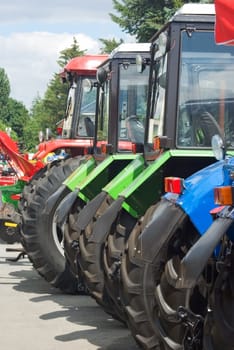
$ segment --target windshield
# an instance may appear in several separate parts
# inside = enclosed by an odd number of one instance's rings
[[[218,134],[224,137],[230,146],[234,148],[234,86],[233,82],[234,76],[234,47],[215,44],[213,32],[202,32],[197,31],[189,34],[185,30],[181,34],[181,52],[180,69],[179,96],[177,126],[177,147],[193,147],[191,148],[211,147],[211,139],[214,134]]]
[[[121,64],[119,68],[119,136],[119,140],[123,140],[130,141],[136,143],[144,143],[144,130],[146,114],[147,98],[148,87],[149,71],[149,67],[150,66],[146,65],[142,73],[138,73],[136,64]]]

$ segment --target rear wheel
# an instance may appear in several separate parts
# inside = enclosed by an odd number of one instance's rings
[[[64,256],[63,245],[63,231],[56,223],[54,214],[61,200],[70,192],[63,192],[62,196],[63,198],[59,198],[50,210],[45,210],[45,205],[49,197],[58,190],[62,183],[80,164],[81,157],[77,157],[54,163],[55,164],[40,176],[37,176],[25,189],[22,196],[20,207],[22,218],[22,233],[23,244],[26,251],[35,268],[39,273],[43,277],[54,286],[68,293],[77,293],[77,278],[69,267]]]
[[[136,223],[136,219],[129,215],[123,208],[117,218],[115,224],[113,224],[110,233],[109,233],[105,243],[105,247],[103,251],[103,262],[105,285],[108,294],[114,302],[115,307],[118,311],[118,313],[126,323],[126,315],[122,305],[120,301],[120,271],[121,257],[123,253],[126,243],[132,230]]]
[[[79,246],[80,252],[78,256],[78,262],[84,277],[85,282],[90,294],[103,309],[107,313],[111,315],[115,319],[122,321],[122,315],[116,307],[109,295],[105,287],[103,267],[103,254],[105,239],[92,239],[92,235],[95,224],[100,216],[107,210],[113,201],[109,196],[107,196],[94,216],[92,220],[80,234],[79,241]]]
[[[135,340],[144,349],[160,349],[157,336],[150,325],[146,311],[144,307],[144,299],[142,294],[143,280],[142,270],[143,266],[141,262],[134,259],[136,243],[139,236],[151,218],[155,210],[156,204],[148,209],[144,217],[138,221],[131,233],[127,242],[121,259],[120,274],[120,280],[121,284],[120,289],[120,294],[121,302],[126,312],[128,319],[128,325]]]

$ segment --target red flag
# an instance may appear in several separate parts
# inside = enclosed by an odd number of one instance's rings
[[[234,0],[215,0],[216,24],[215,22],[215,38],[216,44],[221,44],[234,45]]]

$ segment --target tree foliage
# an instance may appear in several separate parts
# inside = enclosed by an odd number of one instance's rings
[[[23,129],[25,125],[29,119],[29,115],[27,110],[24,105],[20,102],[10,97],[10,83],[7,75],[4,69],[0,67],[0,119],[1,123],[0,125],[0,129],[4,131],[8,128],[11,128],[11,135],[16,141],[16,138],[19,142],[23,141]]]
[[[81,56],[85,54],[86,52],[86,50],[81,50],[78,43],[76,38],[74,36],[73,38],[73,42],[71,46],[71,47],[65,49],[60,52],[60,54],[59,58],[57,62],[59,66],[63,68],[68,62],[71,58],[73,58],[77,56]]]
[[[10,83],[7,75],[4,69],[2,68],[0,68],[0,119],[3,123],[7,125],[8,120],[7,119],[8,114],[8,110],[7,106],[10,93]]]
[[[55,136],[56,132],[56,123],[65,117],[64,116],[66,109],[67,96],[69,87],[69,83],[62,83],[62,81],[59,74],[69,60],[75,57],[84,55],[85,51],[80,49],[76,38],[73,38],[72,46],[61,51],[57,62],[59,67],[58,69],[59,73],[54,73],[53,76],[49,82],[45,93],[43,98],[37,98],[33,103],[32,108],[30,114],[31,118],[29,123],[25,128],[24,134],[27,147],[31,151],[36,151],[32,149],[38,142],[38,135],[39,131],[45,132],[46,128],[50,129]],[[30,135],[30,129],[31,131],[31,138]]]
[[[23,131],[25,126],[29,120],[29,115],[28,111],[24,105],[20,102],[12,98],[8,98],[7,108],[8,112],[7,117],[7,125],[9,125],[16,134],[18,138],[18,141],[23,143],[24,141],[24,135]]]
[[[101,54],[106,54],[110,53],[118,46],[124,42],[123,39],[120,39],[118,42],[115,38],[109,39],[100,38],[99,41],[102,43],[103,47],[101,47]]]
[[[125,32],[136,37],[136,40],[140,42],[148,42],[155,33],[175,12],[179,8],[185,3],[210,2],[214,1],[206,0],[201,1],[195,0],[190,0],[186,1],[180,0],[112,0],[114,9],[119,13],[119,16],[112,13],[110,15],[112,20],[120,26],[123,30]]]

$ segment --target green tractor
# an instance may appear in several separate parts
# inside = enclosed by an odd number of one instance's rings
[[[55,166],[43,176],[30,182],[22,195],[20,202],[20,213],[22,218],[21,231],[24,248],[35,268],[48,282],[66,292],[70,293],[83,292],[84,288],[82,281],[78,278],[76,268],[71,268],[64,255],[64,245],[70,246],[70,241],[64,238],[68,235],[65,223],[67,202],[71,206],[70,201],[74,201],[74,216],[91,199],[99,193],[105,184],[109,182],[137,156],[134,154],[143,143],[147,100],[149,69],[148,63],[138,74],[137,69],[137,60],[139,53],[145,62],[150,61],[150,44],[122,44],[115,49],[108,59],[99,66],[97,73],[97,81],[86,80],[83,85],[84,91],[96,91],[97,95],[96,106],[96,117],[94,133],[94,145],[87,150],[86,155],[77,159],[74,166],[78,169],[68,177],[71,182],[70,188],[62,184],[67,176],[66,168],[62,165]],[[76,181],[89,183],[89,191],[82,193],[82,199],[77,198],[76,192],[71,192],[74,188],[72,178]],[[61,202],[64,206],[61,215],[58,216],[58,207]],[[76,159],[71,159],[67,161],[74,163]]]
[[[204,81],[206,90],[210,95],[210,106],[214,112],[217,105],[218,109],[214,115],[219,124],[225,145],[218,136],[213,138],[213,145],[216,156],[226,150],[226,157],[217,157],[220,161],[196,173],[183,181],[172,176],[165,179],[167,193],[157,205],[150,207],[132,231],[122,255],[120,273],[121,286],[120,291],[121,298],[133,336],[143,349],[187,349],[196,350],[233,349],[233,284],[232,280],[233,264],[233,244],[228,242],[234,238],[232,228],[228,229],[232,221],[232,210],[220,206],[230,204],[231,194],[228,203],[223,202],[219,191],[226,189],[225,185],[228,180],[233,184],[232,170],[233,146],[233,109],[234,105],[232,79],[234,71],[233,58],[234,50],[233,46],[216,45],[214,31],[219,23],[219,38],[226,35],[225,25],[220,25],[218,14],[213,5],[205,5],[211,15],[205,26],[197,26],[191,36],[191,52],[193,48],[193,57],[197,62],[194,68],[199,69],[201,77],[206,76]],[[229,14],[233,13],[233,2],[220,2],[219,9]],[[201,11],[204,5],[196,5],[196,10],[203,19]],[[231,24],[224,15],[222,23]],[[205,97],[205,91],[201,92],[201,103]],[[230,25],[229,36],[234,37]],[[181,33],[182,49],[184,40],[182,31]],[[198,231],[202,236],[202,240],[198,238]],[[210,254],[205,255],[205,247]],[[205,267],[204,256],[207,258]],[[215,186],[215,196],[212,190]],[[191,197],[184,198],[189,193]],[[215,206],[214,199],[219,206]]]
[[[90,173],[88,177],[82,179],[79,170],[74,172],[71,177],[66,180],[63,185],[69,193],[67,201],[61,202],[56,207],[57,224],[65,226],[65,253],[69,266],[76,265],[77,276],[82,276],[89,291],[96,301],[110,314],[129,325],[136,340],[144,322],[140,317],[141,302],[134,304],[141,292],[134,283],[135,274],[131,275],[131,260],[125,264],[125,289],[121,288],[120,268],[122,269],[121,258],[125,250],[131,232],[136,232],[137,227],[141,228],[142,217],[150,218],[148,209],[157,204],[164,191],[163,178],[169,176],[185,177],[216,161],[210,148],[212,135],[227,133],[231,141],[234,102],[230,85],[224,82],[230,80],[229,73],[232,69],[232,48],[218,47],[213,40],[215,18],[213,5],[189,4],[180,9],[162,29],[156,33],[152,40],[150,61],[137,59],[138,63],[142,62],[142,69],[150,64],[150,73],[144,141],[143,145],[138,144],[138,150],[143,146],[143,152],[138,154],[123,170],[100,190],[100,183],[103,178],[98,178],[98,172],[109,169],[108,158]],[[150,342],[150,338],[145,340],[139,336],[142,347],[144,342]],[[128,308],[129,298],[132,303],[132,308]],[[216,80],[221,81],[218,86]]]

